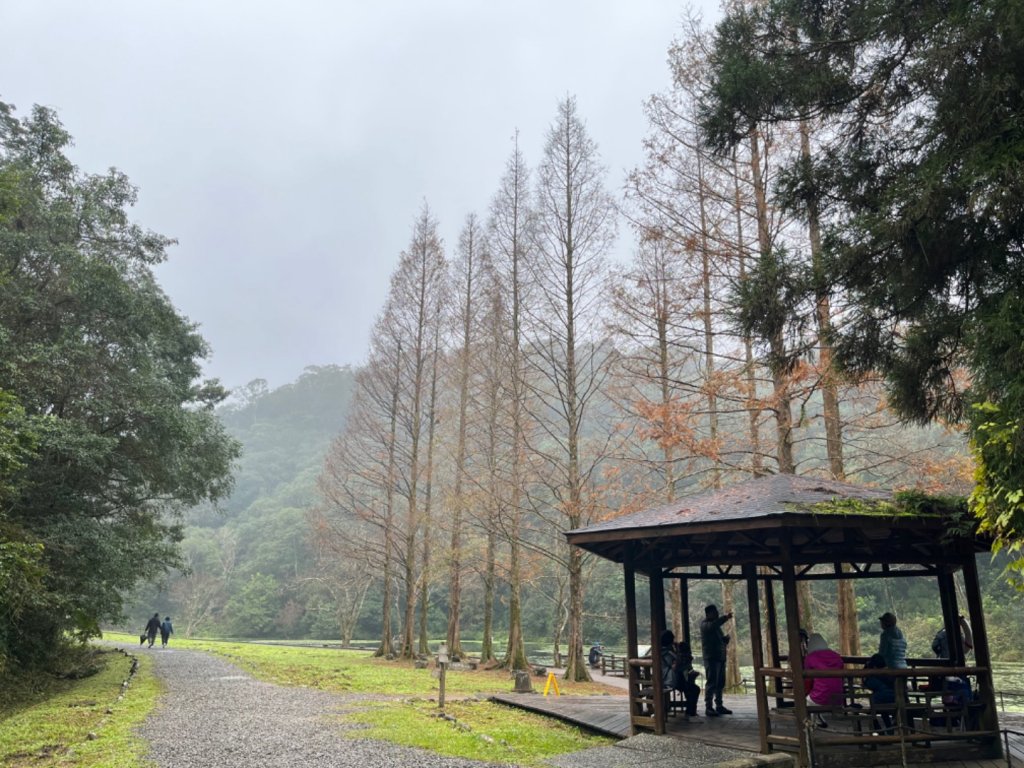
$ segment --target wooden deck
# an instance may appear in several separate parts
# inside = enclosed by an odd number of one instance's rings
[[[618,738],[630,736],[628,702],[626,696],[608,695],[582,696],[543,696],[539,694],[510,694],[491,696],[493,701],[542,714],[575,724],[593,731]],[[697,741],[707,744],[756,754],[760,751],[757,715],[753,696],[726,696],[725,703],[735,714],[710,718],[701,715],[688,721],[679,715],[668,717],[667,737]],[[1008,763],[1006,757],[996,760],[950,761],[940,764],[954,768],[1024,768],[1024,717],[1018,715],[1000,716],[1000,726],[1017,732],[1010,734],[1010,752],[1013,759]],[[908,765],[931,765],[931,763],[911,763]]]

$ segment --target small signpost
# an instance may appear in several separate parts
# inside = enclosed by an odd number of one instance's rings
[[[560,692],[558,686],[555,673],[549,671],[543,693],[544,697],[548,695],[549,691],[553,686],[555,695],[560,697]]]
[[[446,642],[441,642],[438,648],[437,662],[439,673],[439,709],[443,710],[445,705],[445,694],[446,668],[449,662],[448,651]]]

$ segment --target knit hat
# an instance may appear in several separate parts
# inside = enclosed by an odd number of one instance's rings
[[[807,649],[808,653],[816,651],[828,649],[828,644],[820,633],[811,633],[808,638]]]

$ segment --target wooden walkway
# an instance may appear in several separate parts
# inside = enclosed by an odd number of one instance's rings
[[[609,695],[577,696],[543,696],[539,694],[509,694],[491,696],[492,701],[531,711],[572,723],[596,732],[618,738],[627,738],[630,734],[627,696]],[[757,714],[753,696],[726,696],[725,703],[735,714],[710,718],[701,715],[688,721],[678,714],[667,719],[667,737],[699,742],[756,754],[760,752]],[[1024,715],[1000,715],[1000,727],[1010,729],[1010,751],[1012,759],[943,762],[941,766],[954,768],[1024,768]]]

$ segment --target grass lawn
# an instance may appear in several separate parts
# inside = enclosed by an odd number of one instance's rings
[[[122,682],[128,678],[132,660],[117,650],[92,648],[75,660],[75,667],[96,673],[76,679],[60,679],[50,676],[25,676],[6,681],[0,708],[0,765],[11,768],[63,766],[78,768],[143,768],[150,765],[143,757],[147,745],[133,733],[153,708],[162,688],[150,672],[150,660],[142,656],[139,669],[121,702]]]
[[[592,735],[572,726],[544,717],[479,700],[476,696],[509,691],[514,687],[507,671],[449,671],[446,677],[446,713],[456,721],[439,718],[436,700],[439,684],[431,669],[415,669],[411,662],[388,661],[372,657],[368,652],[318,648],[214,641],[171,639],[174,648],[204,651],[220,655],[261,680],[287,686],[304,686],[343,694],[395,695],[392,701],[367,700],[363,709],[343,717],[364,727],[347,733],[352,738],[375,738],[434,751],[449,756],[533,766],[550,756],[613,743],[612,739]],[[623,693],[598,683],[570,683],[558,680],[563,695]],[[138,643],[137,637],[107,633],[104,638],[125,644],[129,648]]]

